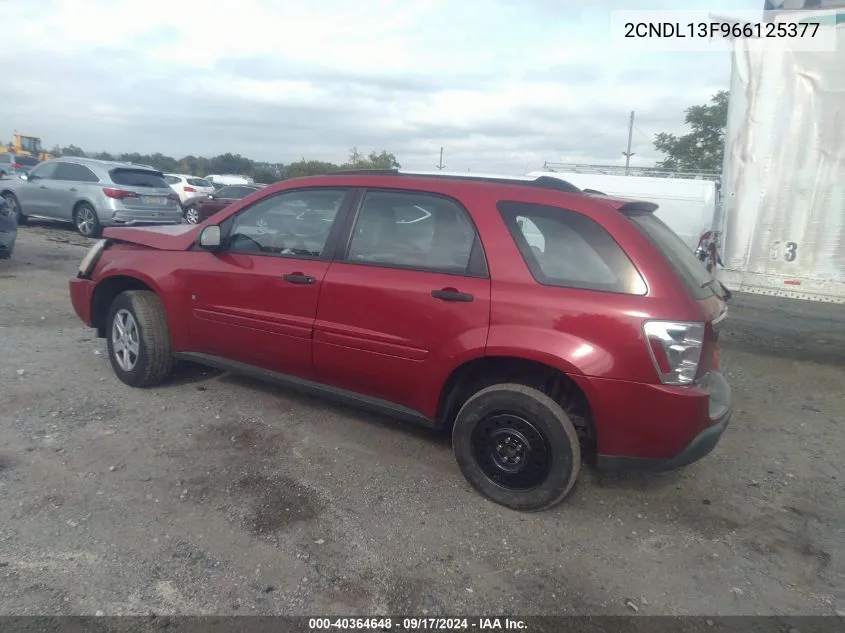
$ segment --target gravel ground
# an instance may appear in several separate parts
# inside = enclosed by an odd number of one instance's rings
[[[832,614],[845,610],[845,510],[843,506],[845,389],[843,308],[736,296],[721,359],[735,391],[737,414],[722,442],[708,458],[680,472],[657,476],[607,476],[586,470],[570,500],[542,514],[520,514],[488,503],[466,485],[452,458],[448,438],[218,372],[187,367],[168,386],[136,391],[119,383],[109,367],[104,344],[75,318],[66,285],[84,251],[84,240],[63,229],[46,225],[22,228],[14,258],[0,266],[0,614],[398,614],[625,614],[637,609],[639,614]]]

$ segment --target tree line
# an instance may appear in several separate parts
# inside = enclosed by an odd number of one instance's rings
[[[178,159],[159,153],[149,154],[131,153],[113,154],[106,152],[87,153],[76,145],[64,147],[55,146],[50,152],[55,156],[84,156],[101,159],[126,161],[148,165],[167,173],[180,173],[198,176],[229,173],[250,175],[256,182],[269,184],[287,178],[324,174],[343,169],[401,168],[395,155],[385,150],[364,155],[356,148],[350,149],[348,160],[340,165],[325,161],[303,159],[288,164],[257,162],[238,154],[226,153],[211,158],[189,155]],[[727,121],[729,93],[723,90],[716,93],[707,104],[691,106],[685,110],[685,123],[692,131],[680,136],[663,132],[654,135],[654,148],[665,156],[655,167],[683,171],[721,171]]]
[[[270,184],[286,178],[324,174],[343,169],[399,168],[400,165],[394,154],[383,150],[379,152],[372,151],[367,156],[354,147],[350,150],[348,160],[340,165],[325,161],[303,159],[288,164],[260,162],[244,157],[239,154],[226,153],[209,158],[200,156],[188,155],[178,159],[160,153],[148,154],[132,153],[86,152],[78,146],[72,144],[65,147],[54,146],[50,153],[54,156],[74,156],[108,160],[126,161],[150,166],[165,173],[180,173],[201,177],[213,174],[241,174],[251,176],[256,182]]]

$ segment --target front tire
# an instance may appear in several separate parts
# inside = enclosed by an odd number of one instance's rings
[[[11,193],[6,193],[3,197],[6,203],[6,205],[16,216],[18,226],[27,224],[27,217],[22,212],[22,208],[19,201],[15,195]]]
[[[479,492],[495,503],[520,511],[538,511],[551,507],[563,499],[572,489],[577,480],[581,463],[580,445],[574,425],[559,404],[538,390],[514,382],[490,386],[477,392],[464,403],[457,415],[452,433],[453,449],[460,470],[469,483]]]
[[[194,225],[198,224],[200,220],[199,211],[195,206],[188,206],[184,211],[184,217],[187,223]]]
[[[154,292],[143,290],[134,290],[121,292],[111,304],[107,321],[107,342],[109,358],[114,372],[120,380],[129,386],[143,388],[157,385],[164,381],[171,373],[173,365],[172,351],[166,314],[159,298]]]
[[[102,227],[95,209],[89,203],[82,203],[77,206],[74,212],[73,220],[78,232],[84,237],[89,238],[95,238],[99,237],[102,231]]]

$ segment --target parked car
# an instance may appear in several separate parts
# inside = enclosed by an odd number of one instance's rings
[[[214,185],[206,179],[184,174],[164,174],[165,180],[168,184],[178,195],[182,204],[189,198],[213,193],[215,189]]]
[[[15,212],[6,205],[5,200],[0,197],[0,259],[7,259],[11,257],[14,251],[17,234],[17,220]]]
[[[568,183],[552,178],[496,178],[452,174],[422,175],[390,170],[380,174],[352,172],[283,181],[226,208],[205,225],[153,229],[112,227],[86,255],[69,289],[78,318],[106,338],[110,363],[119,380],[133,387],[152,387],[168,378],[176,358],[243,373],[437,428],[450,428],[457,465],[471,485],[495,502],[519,510],[539,510],[557,503],[574,487],[583,458],[603,468],[675,469],[700,459],[714,448],[733,414],[730,388],[718,368],[718,337],[727,309],[719,291],[691,251],[654,213],[656,204],[587,195]],[[544,239],[529,246],[526,219]]]
[[[250,195],[264,187],[256,185],[235,185],[233,186],[224,186],[206,194],[190,198],[183,203],[185,220],[190,224],[196,224],[203,221],[229,205]]]
[[[0,179],[15,177],[27,172],[39,163],[38,158],[14,153],[0,153]]]
[[[20,175],[19,179],[0,181],[0,194],[17,216],[18,224],[24,224],[29,217],[47,219],[73,223],[81,235],[88,237],[98,237],[104,226],[126,226],[150,224],[176,224],[182,222],[182,212],[178,197],[166,183],[162,173],[148,167],[127,163],[76,157],[63,157],[42,162],[27,174]]]

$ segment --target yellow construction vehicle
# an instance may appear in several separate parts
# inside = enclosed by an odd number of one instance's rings
[[[15,132],[14,141],[5,146],[0,146],[0,153],[13,153],[36,158],[39,160],[47,160],[54,157],[48,152],[42,151],[41,140],[39,137],[23,135]]]

